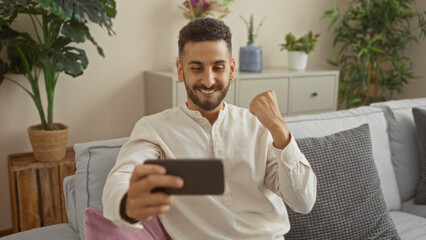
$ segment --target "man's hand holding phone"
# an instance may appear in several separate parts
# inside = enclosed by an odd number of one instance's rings
[[[125,206],[125,213],[130,218],[144,222],[150,220],[153,216],[164,213],[169,211],[173,201],[173,196],[162,192],[152,192],[153,189],[158,188],[174,188],[178,189],[183,187],[184,183],[181,177],[170,175],[166,175],[166,169],[162,166],[151,164],[143,164],[135,168],[130,180],[130,185]]]

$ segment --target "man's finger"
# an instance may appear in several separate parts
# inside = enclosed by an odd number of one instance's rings
[[[132,207],[134,209],[142,209],[150,207],[152,207],[160,205],[172,205],[173,203],[173,196],[161,192],[155,193],[142,193],[140,192],[130,198],[126,199]]]
[[[156,193],[152,193],[145,197],[143,203],[141,203],[142,206],[146,208],[149,207],[153,207],[161,205],[172,205],[173,203],[173,196],[160,192]]]
[[[254,113],[251,106],[249,108],[249,112],[254,115]]]
[[[148,176],[147,176],[140,181],[137,182],[135,186],[136,187],[142,191],[146,192],[146,191],[150,192],[153,189],[158,187],[175,188],[180,188],[184,185],[182,178],[176,176],[170,175],[156,175],[152,174]]]
[[[142,165],[136,166],[132,175],[130,179],[131,182],[135,182],[149,175],[154,174],[164,174],[166,173],[166,169],[163,167],[159,165],[151,164],[145,164],[147,165]]]

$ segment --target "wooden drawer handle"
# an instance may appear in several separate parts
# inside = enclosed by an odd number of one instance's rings
[[[318,93],[317,92],[313,92],[311,95],[311,97],[317,97],[318,95]]]

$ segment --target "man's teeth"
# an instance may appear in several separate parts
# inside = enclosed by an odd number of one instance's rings
[[[206,94],[210,94],[214,92],[215,90],[214,89],[209,91],[201,89],[200,90],[201,92]]]

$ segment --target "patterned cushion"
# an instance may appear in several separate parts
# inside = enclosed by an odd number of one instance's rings
[[[317,199],[313,209],[309,214],[302,215],[294,212],[288,207],[291,229],[284,239],[400,239],[385,204],[376,167],[373,159],[370,133],[368,123],[361,126],[319,138],[307,138],[297,139],[298,145],[310,163],[317,177]]]
[[[419,153],[421,160],[421,171],[422,169],[421,177],[422,177],[418,188],[417,193],[415,200],[415,204],[426,204],[426,108],[413,108],[412,110],[415,124],[416,134]]]
[[[387,121],[384,115],[384,111],[381,108],[365,106],[351,109],[319,114],[301,116],[289,117],[285,119],[288,126],[292,134],[296,139],[300,138],[321,137],[359,126],[362,124],[369,124],[370,130],[373,153],[373,157],[378,170],[379,177],[381,180],[381,186],[386,204],[390,211],[397,210],[401,210],[401,200],[394,168],[391,161],[391,152],[388,131]],[[416,188],[419,181],[415,182]],[[413,199],[415,194],[413,193]],[[414,122],[413,127],[414,130]]]

